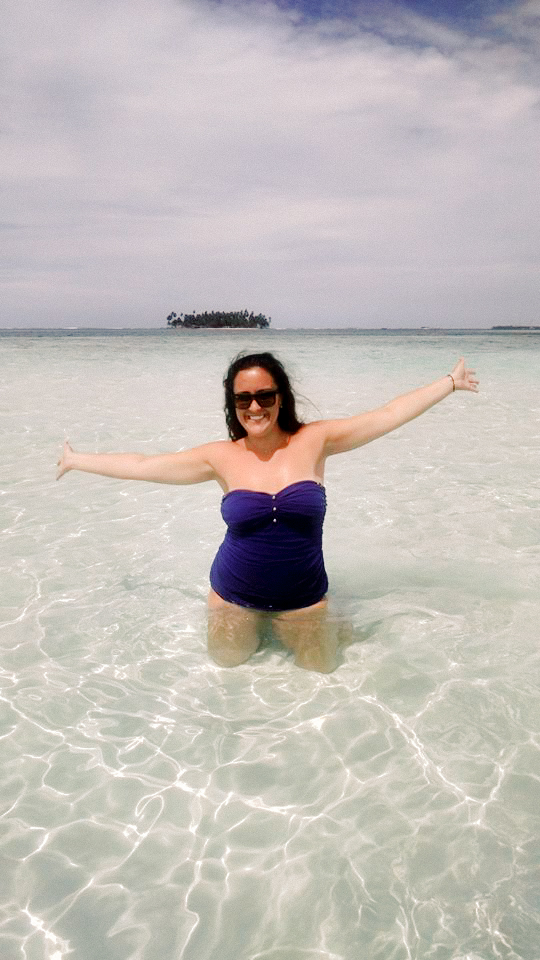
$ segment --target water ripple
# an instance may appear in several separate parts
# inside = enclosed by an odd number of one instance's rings
[[[350,628],[352,640],[336,673],[326,676],[299,671],[270,635],[250,663],[228,672],[209,662],[205,650],[205,597],[209,564],[220,537],[217,493],[207,488],[159,489],[78,476],[56,485],[49,479],[60,420],[72,423],[77,409],[82,443],[104,447],[120,436],[131,446],[197,442],[197,410],[186,411],[187,427],[173,432],[169,417],[176,401],[177,359],[142,339],[125,372],[126,345],[104,358],[103,348],[69,338],[59,352],[48,353],[46,341],[12,360],[9,390],[24,415],[3,418],[11,479],[5,484],[0,641],[0,744],[3,776],[0,791],[0,955],[3,960],[215,960],[349,960],[354,955],[376,960],[539,960],[540,906],[537,893],[540,790],[537,561],[538,557],[537,438],[504,389],[453,416],[445,407],[398,436],[351,458],[329,476],[330,498],[326,551],[333,587],[334,615]],[[332,375],[332,397],[345,410],[355,389],[378,395],[381,363],[394,375],[400,363],[364,338],[345,379]],[[310,356],[310,394],[325,410],[328,370],[340,368],[343,347],[315,338],[295,344]],[[193,355],[182,373],[187,405],[201,383],[219,383],[224,358],[193,341]],[[537,374],[536,358],[516,353],[524,405],[533,408]],[[122,400],[104,421],[101,389],[122,382]],[[425,340],[414,365],[439,362],[441,345]],[[148,397],[140,416],[143,375],[164,388]],[[486,362],[503,363],[487,343]],[[53,364],[63,396],[48,375]]]

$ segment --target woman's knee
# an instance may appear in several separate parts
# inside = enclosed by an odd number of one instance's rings
[[[209,625],[208,636],[208,655],[221,667],[235,667],[245,662],[258,650],[259,642],[256,632],[243,633],[239,635],[237,631],[232,632],[228,626],[224,623]]]
[[[219,666],[224,668],[235,667],[244,663],[251,657],[255,650],[250,651],[246,653],[246,651],[235,651],[223,648],[215,649],[209,642],[208,647],[208,653],[212,660]]]
[[[208,627],[208,652],[211,658],[219,665],[223,667],[230,667],[237,666],[247,661],[257,650],[260,642],[258,634],[258,619],[255,612],[246,610],[221,599],[215,594],[209,598]]]
[[[330,673],[338,666],[337,652],[338,642],[336,625],[328,616],[327,602],[324,600],[312,607],[290,612],[277,618],[274,623],[274,628],[278,638],[285,647],[293,653],[295,665],[303,668],[323,673]]]

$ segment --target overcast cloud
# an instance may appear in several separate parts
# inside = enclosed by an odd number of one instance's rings
[[[374,4],[354,21],[307,21],[272,3],[214,3],[165,0],[12,1],[4,5],[1,143],[4,169],[1,239],[4,258],[1,326],[161,326],[170,310],[247,309],[271,315],[273,326],[487,326],[500,323],[539,324],[539,72],[540,2],[517,4],[469,34],[399,9]]]

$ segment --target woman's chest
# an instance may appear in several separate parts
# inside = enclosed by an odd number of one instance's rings
[[[228,490],[241,489],[249,489],[273,494],[293,483],[304,480],[316,480],[323,483],[322,469],[317,463],[317,457],[310,448],[309,443],[299,442],[300,438],[290,437],[287,445],[269,454],[253,451],[235,444],[231,451],[231,455],[224,471],[224,479]]]

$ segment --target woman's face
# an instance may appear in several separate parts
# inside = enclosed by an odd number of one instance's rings
[[[264,407],[259,404],[256,398],[252,399],[249,406],[245,409],[235,407],[237,419],[249,436],[255,438],[265,436],[276,427],[279,414],[280,402],[280,397],[278,393],[272,406]],[[255,394],[259,391],[277,390],[273,376],[264,369],[259,367],[254,367],[239,371],[234,380],[233,387],[234,396],[245,393]]]

